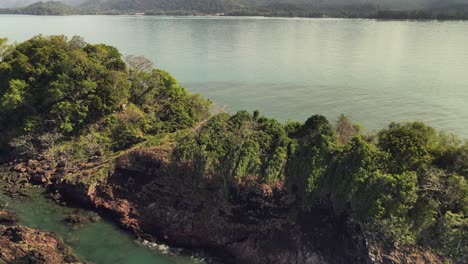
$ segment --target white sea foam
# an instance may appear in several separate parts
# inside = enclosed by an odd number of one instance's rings
[[[142,239],[137,241],[137,242],[143,246],[150,248],[152,250],[158,251],[160,253],[164,255],[181,255],[183,250],[182,248],[172,248],[165,244],[153,242],[146,240]],[[192,255],[191,257],[190,255],[190,260],[195,263],[205,263],[205,258],[198,256]]]

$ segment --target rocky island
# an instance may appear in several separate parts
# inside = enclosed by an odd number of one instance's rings
[[[440,132],[420,122],[394,123],[376,133],[367,133],[343,115],[332,124],[324,116],[314,115],[304,122],[281,123],[277,120],[244,111],[233,114],[217,111],[210,101],[188,92],[167,72],[154,68],[151,62],[140,56],[122,57],[116,48],[102,44],[88,44],[79,37],[69,39],[63,36],[38,36],[22,43],[9,46],[5,40],[0,41],[0,125],[1,189],[12,197],[27,196],[30,186],[41,186],[59,203],[93,209],[111,219],[140,238],[194,250],[203,250],[214,263],[466,263],[468,254],[467,186],[468,164],[468,144],[455,136]],[[0,260],[16,263],[26,256],[42,257],[42,263],[72,263],[78,261],[62,242],[50,233],[17,226],[0,226]],[[12,219],[7,213],[0,213],[0,219]]]

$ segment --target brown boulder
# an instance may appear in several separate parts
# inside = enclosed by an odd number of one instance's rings
[[[14,213],[10,211],[6,210],[0,210],[0,224],[9,224],[7,225],[15,224],[19,221],[19,217]]]
[[[13,168],[14,171],[21,172],[26,172],[27,169],[23,163],[20,163],[16,164]]]
[[[4,262],[9,263],[81,263],[76,256],[73,255],[70,248],[63,243],[56,235],[50,232],[36,230],[21,226],[0,226],[0,263]]]
[[[39,174],[33,174],[31,177],[31,183],[34,184],[43,184],[47,182],[48,180],[45,175]]]

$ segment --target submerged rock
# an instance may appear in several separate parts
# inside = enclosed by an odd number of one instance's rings
[[[64,221],[74,228],[80,228],[86,225],[84,224],[97,222],[101,220],[101,217],[96,213],[91,211],[87,211],[80,209],[76,209],[65,217]]]
[[[0,224],[7,225],[12,225],[17,223],[18,221],[19,223],[19,217],[13,212],[6,210],[0,210]]]
[[[9,202],[5,200],[0,197],[0,209],[3,208],[7,208],[9,206]]]
[[[70,248],[63,243],[54,233],[32,229],[22,226],[0,226],[0,263],[77,263],[81,263],[77,257],[71,253]]]
[[[37,173],[31,176],[31,183],[35,185],[44,184],[48,182],[48,178],[43,174]]]

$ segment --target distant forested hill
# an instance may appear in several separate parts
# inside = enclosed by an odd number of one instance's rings
[[[146,12],[157,11],[161,12],[168,11],[183,11],[195,13],[218,13],[233,10],[247,8],[251,5],[247,1],[243,0],[106,0],[90,0],[79,6],[84,10],[90,12],[99,12],[106,11],[117,12]]]
[[[0,7],[16,7],[12,9],[0,9],[1,13],[30,14],[42,15],[47,14],[125,14],[145,13],[147,15],[195,15],[218,14],[243,16],[241,15],[300,17],[334,17],[357,18],[406,19],[468,19],[468,0],[369,0],[65,0],[33,4],[23,8],[18,8],[35,0],[5,0],[0,3]]]
[[[67,15],[78,14],[80,13],[79,9],[74,8],[61,2],[57,1],[51,1],[47,2],[39,2],[29,5],[25,7],[15,8],[0,9],[0,13],[15,14],[41,15]]]
[[[341,17],[396,18],[425,18],[429,19],[436,18],[448,19],[453,18],[468,18],[468,0],[448,0],[442,1],[434,0],[325,0],[204,0],[89,0],[80,5],[84,13],[121,13],[144,12],[148,14],[206,14],[223,13],[227,15],[248,15],[281,16],[322,17],[322,16]]]
[[[39,2],[41,0],[0,0],[0,8],[12,8],[25,7],[32,4]],[[72,6],[76,6],[85,2],[89,0],[59,0],[59,2]],[[48,0],[42,0],[42,2],[46,2]]]

